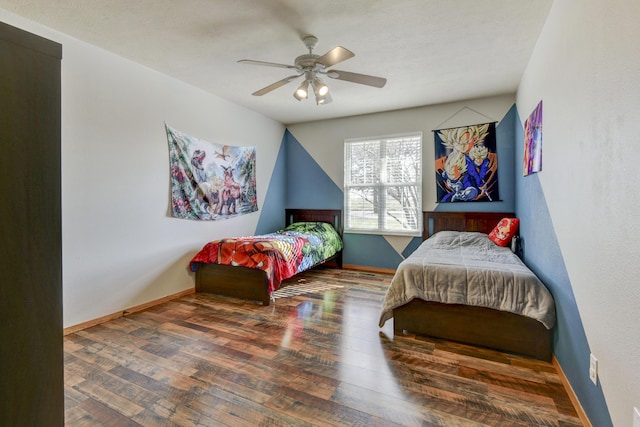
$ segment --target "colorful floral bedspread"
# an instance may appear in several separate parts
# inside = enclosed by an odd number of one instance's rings
[[[263,235],[221,239],[209,242],[198,252],[190,262],[191,271],[195,271],[203,264],[212,263],[237,266],[241,266],[264,270],[267,275],[269,293],[277,289],[282,281],[329,259],[343,248],[343,243],[340,236],[330,224],[321,222],[300,222],[289,225],[286,229]]]

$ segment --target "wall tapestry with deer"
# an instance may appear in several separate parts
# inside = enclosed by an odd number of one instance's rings
[[[185,134],[165,124],[169,148],[171,191],[171,215],[178,218],[198,220],[212,220],[225,219],[257,211],[256,180],[256,148],[215,144]]]

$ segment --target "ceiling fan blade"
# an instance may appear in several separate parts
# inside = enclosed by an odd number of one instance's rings
[[[340,46],[338,46],[316,59],[316,63],[322,64],[325,68],[330,67],[351,58],[355,56],[355,54],[347,49]]]
[[[244,59],[242,60],[236,61],[239,63],[255,65],[269,66],[273,67],[294,69],[297,68],[293,65],[282,64],[269,62],[253,60]]]
[[[371,86],[381,88],[385,86],[387,79],[379,77],[368,75],[337,70],[328,70],[326,74],[330,78],[352,82]]]
[[[272,84],[265,87],[251,94],[254,96],[261,96],[266,94],[274,90],[283,86],[301,76],[300,74],[296,75],[289,76]]]

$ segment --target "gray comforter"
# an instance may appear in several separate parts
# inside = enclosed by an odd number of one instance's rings
[[[400,264],[393,278],[385,298],[379,324],[381,328],[387,320],[393,317],[393,309],[411,301],[415,298],[444,303],[480,306],[523,315],[540,321],[546,328],[551,329],[555,323],[555,311],[553,298],[547,288],[523,263],[510,249],[495,245],[486,234],[471,232],[442,231],[425,240],[420,247]]]

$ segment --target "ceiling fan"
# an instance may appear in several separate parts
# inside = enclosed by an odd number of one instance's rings
[[[344,47],[338,46],[321,56],[313,53],[313,49],[317,46],[318,40],[315,36],[310,35],[303,38],[303,42],[309,53],[298,56],[294,61],[294,65],[281,64],[277,63],[245,59],[237,61],[240,63],[292,69],[296,70],[296,74],[284,78],[253,93],[254,96],[262,96],[295,80],[304,75],[304,79],[293,95],[297,100],[301,101],[308,98],[311,87],[318,105],[325,104],[331,102],[328,86],[322,80],[319,76],[326,76],[330,78],[381,88],[386,84],[387,79],[374,76],[338,70],[327,69],[356,55]]]

